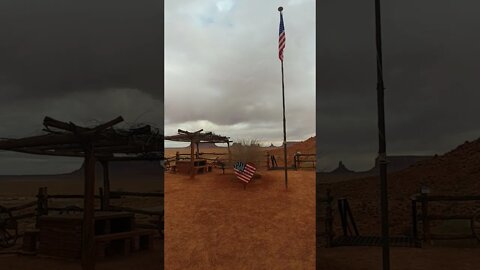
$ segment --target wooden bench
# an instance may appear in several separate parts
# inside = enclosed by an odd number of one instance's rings
[[[212,165],[202,165],[200,166],[194,166],[195,173],[200,173],[211,172],[212,170]]]
[[[125,232],[108,234],[95,236],[95,242],[96,256],[99,258],[115,254],[121,254],[125,255],[130,253],[130,252],[142,250],[148,250],[153,248],[153,239],[155,234],[155,230],[147,229],[136,229],[136,230]]]

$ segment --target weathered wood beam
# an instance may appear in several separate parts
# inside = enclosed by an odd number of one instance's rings
[[[82,152],[66,151],[65,150],[55,151],[42,150],[32,149],[26,148],[28,149],[21,148],[19,149],[11,149],[11,151],[22,153],[38,155],[56,156],[69,157],[83,157],[86,155]],[[95,153],[96,158],[106,158],[113,157],[113,155],[108,153]]]
[[[191,148],[191,152],[190,159],[191,159],[190,166],[190,178],[194,178],[195,176],[194,159],[195,159],[194,152],[194,144],[192,140],[190,147]]]
[[[108,210],[110,205],[110,185],[109,170],[109,166],[108,161],[101,161],[101,163],[103,170],[103,203],[103,210]]]
[[[151,127],[150,125],[145,125],[145,126],[137,128],[132,128],[128,131],[132,132],[132,134],[137,135],[146,134],[150,134],[152,132]]]
[[[72,132],[84,132],[90,130],[90,129],[78,126],[70,122],[70,123],[63,122],[52,118],[47,116],[44,119],[43,124],[44,126],[49,127],[55,127],[55,128],[64,130]]]
[[[95,223],[94,215],[95,181],[95,159],[93,147],[90,143],[85,145],[85,167],[84,200],[83,224],[82,231],[82,270],[95,270],[95,245],[94,241]]]
[[[97,126],[92,129],[97,132],[102,131],[115,125],[125,120],[120,116],[118,116],[118,117],[114,119],[103,124]]]
[[[17,139],[9,139],[0,141],[0,149],[5,150],[9,150],[17,148],[31,147],[38,146],[53,145],[74,143],[78,143],[83,140],[77,136],[68,134],[61,134],[63,135],[55,134],[48,134],[46,135],[32,136],[32,137]]]
[[[135,157],[102,157],[98,158],[99,160],[104,161],[119,161],[117,162],[126,161],[153,161],[162,160],[166,159],[162,156],[155,157],[147,156],[139,156]]]

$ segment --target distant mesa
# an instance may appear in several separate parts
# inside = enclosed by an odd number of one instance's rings
[[[337,168],[330,172],[330,173],[335,174],[339,174],[354,173],[354,171],[350,170],[347,168],[345,166],[342,161],[339,161],[339,164]]]
[[[405,156],[388,156],[387,159],[388,165],[387,163],[387,168],[388,172],[395,172],[400,171],[406,169],[410,167],[416,163],[433,158],[435,156],[423,156],[407,155]],[[378,160],[378,156],[375,160],[375,165],[369,172],[375,173],[379,172]]]
[[[199,143],[199,148],[202,149],[206,149],[219,148],[221,148],[214,143]],[[184,147],[189,149],[191,146],[192,145],[187,145],[189,146]],[[195,148],[196,150],[196,145]]]

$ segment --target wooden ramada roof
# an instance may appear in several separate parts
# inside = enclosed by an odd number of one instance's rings
[[[67,123],[56,120],[49,117],[45,117],[43,123],[46,134],[17,139],[0,139],[0,149],[32,154],[58,156],[81,157],[85,157],[85,143],[92,143],[95,156],[99,160],[133,160],[140,159],[144,160],[153,159],[163,159],[163,135],[157,130],[148,125],[137,128],[125,129],[114,129],[113,126],[123,121],[121,116],[92,128],[84,127],[79,126],[71,122]]]
[[[203,143],[201,142],[210,143],[229,143],[231,142],[229,137],[218,135],[211,132],[201,132],[204,130],[202,129],[195,132],[190,132],[179,129],[178,130],[178,134],[176,135],[169,136],[165,136],[165,140],[175,141],[182,142],[186,142]]]

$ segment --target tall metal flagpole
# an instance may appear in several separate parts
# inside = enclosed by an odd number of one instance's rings
[[[385,120],[384,97],[384,89],[383,72],[382,55],[381,32],[381,19],[380,0],[375,0],[376,43],[377,57],[377,95],[378,117],[379,143],[378,161],[380,169],[381,202],[381,212],[382,236],[383,270],[389,270],[390,268],[389,232],[388,211],[388,200],[387,177],[386,141],[385,130]]]
[[[281,63],[282,83],[282,91],[283,111],[283,136],[284,156],[284,165],[285,183],[285,187],[288,191],[288,183],[287,162],[287,152],[286,131],[286,126],[285,107],[285,103],[284,82],[284,76],[283,59],[281,59]],[[279,7],[278,10],[280,12],[280,16],[282,17],[282,13],[283,7]]]

